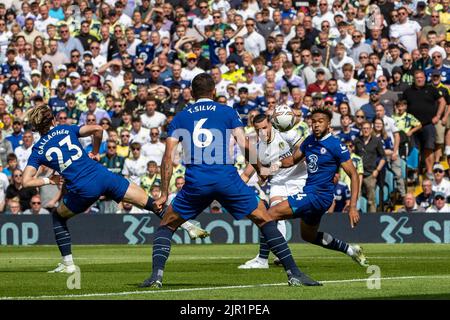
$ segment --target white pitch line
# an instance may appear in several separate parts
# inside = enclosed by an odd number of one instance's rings
[[[399,259],[422,260],[443,260],[450,259],[450,256],[429,256],[425,257],[403,256],[368,256],[369,259]],[[145,258],[131,257],[104,257],[100,258],[92,257],[75,257],[75,260],[108,261],[146,261]],[[0,258],[0,262],[4,261],[13,260],[61,260],[57,257],[11,257],[9,258]],[[346,256],[331,256],[327,257],[323,256],[299,256],[295,258],[299,260],[304,259],[320,259],[324,260],[345,259],[349,258]],[[221,256],[217,257],[212,256],[208,257],[202,257],[201,260],[212,260],[235,259],[244,259],[249,257],[247,256]],[[200,257],[192,256],[187,257],[179,256],[170,257],[171,260],[198,260]]]
[[[281,283],[263,284],[245,285],[231,286],[209,287],[191,288],[167,290],[137,291],[103,293],[82,294],[60,295],[25,296],[19,297],[0,297],[0,300],[23,300],[46,299],[75,298],[104,297],[118,296],[135,295],[142,295],[153,294],[170,293],[185,292],[206,291],[221,290],[232,289],[255,288],[261,287],[282,286],[286,286],[286,282]],[[434,275],[432,276],[410,276],[392,277],[370,278],[371,281],[378,280],[404,280],[427,279],[439,279],[450,278],[450,275]],[[364,282],[369,279],[365,278],[363,279],[353,279],[335,280],[319,281],[323,284],[345,283],[360,282]]]

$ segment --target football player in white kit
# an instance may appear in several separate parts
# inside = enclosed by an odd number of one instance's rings
[[[301,144],[302,139],[297,130],[293,129],[285,132],[280,132],[273,127],[269,117],[263,114],[259,114],[253,118],[253,124],[257,132],[259,138],[258,145],[258,159],[260,164],[264,167],[269,167],[278,161],[283,155],[287,156]],[[301,192],[306,181],[307,173],[305,162],[301,162],[297,165],[292,167],[279,169],[274,175],[270,177],[270,206],[274,206],[284,200],[290,195],[294,195]],[[268,259],[270,251],[264,240],[260,237],[260,250],[258,255],[254,258],[239,266],[238,269],[264,269],[269,268]],[[256,171],[251,164],[247,166],[240,177],[247,183]],[[278,229],[286,239],[286,223],[283,219],[278,222]]]

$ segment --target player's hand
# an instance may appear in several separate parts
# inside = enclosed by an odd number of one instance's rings
[[[62,176],[58,175],[53,175],[49,177],[50,181],[50,184],[56,185],[60,185],[61,184],[63,180]]]
[[[398,153],[393,153],[391,156],[391,160],[394,161],[396,161],[398,158]]]
[[[439,121],[439,117],[436,116],[432,118],[432,122],[434,125],[438,123]]]
[[[357,211],[356,207],[350,207],[349,212],[349,216],[351,227],[352,228],[353,228],[359,223],[360,217],[358,210]]]
[[[447,119],[441,119],[441,123],[443,127],[444,126],[445,127],[447,123]]]
[[[100,160],[100,156],[99,154],[95,154],[91,152],[90,151],[88,155],[89,157],[89,158],[93,160],[98,161]]]
[[[156,212],[161,212],[164,206],[167,201],[167,196],[162,195],[162,196],[154,201],[153,206]]]

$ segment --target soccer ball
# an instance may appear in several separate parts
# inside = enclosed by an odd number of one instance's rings
[[[271,119],[272,120],[272,124],[278,131],[283,132],[287,131],[293,128],[295,124],[295,116],[293,112],[290,107],[283,105],[284,106],[280,106],[276,107],[273,115]]]

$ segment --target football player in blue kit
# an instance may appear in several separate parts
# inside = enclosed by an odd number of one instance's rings
[[[54,184],[59,183],[59,177],[63,178],[67,191],[63,196],[57,211],[52,214],[55,237],[63,260],[53,272],[73,273],[76,269],[73,260],[71,248],[71,236],[66,222],[70,218],[85,211],[103,195],[118,202],[125,201],[150,211],[154,211],[153,201],[142,188],[120,176],[111,172],[99,162],[99,149],[103,133],[102,127],[98,125],[86,125],[81,127],[68,125],[56,125],[56,121],[50,108],[44,105],[33,108],[28,114],[30,123],[42,136],[34,145],[26,167],[23,173],[23,187],[40,187],[47,184]],[[41,165],[49,167],[60,174],[51,178],[39,178],[35,176]],[[83,149],[77,138],[93,135],[93,150],[88,155]],[[205,231],[189,223],[182,228],[186,228],[191,237],[204,237],[208,235]]]
[[[277,220],[301,218],[301,237],[306,241],[325,248],[342,252],[348,255],[361,266],[369,266],[360,245],[350,245],[325,232],[318,231],[321,218],[333,203],[335,186],[334,179],[336,173],[341,165],[351,180],[351,194],[350,205],[348,213],[352,229],[359,222],[360,218],[357,209],[357,203],[359,188],[359,180],[357,172],[350,158],[350,154],[346,146],[340,143],[339,139],[331,134],[330,125],[332,114],[330,110],[324,107],[317,107],[311,111],[312,127],[313,133],[305,139],[298,149],[292,154],[278,162],[272,169],[290,167],[305,159],[307,167],[308,176],[302,192],[294,196],[289,196],[288,199],[270,208],[268,213]]]
[[[161,210],[168,197],[168,189],[173,167],[173,153],[181,141],[184,151],[184,162],[186,166],[185,184],[173,201],[168,207],[154,236],[152,262],[152,275],[139,286],[158,288],[162,287],[164,269],[170,253],[172,235],[181,223],[198,215],[214,200],[219,201],[224,208],[236,219],[248,218],[259,227],[270,249],[279,259],[285,268],[288,278],[288,284],[294,286],[305,285],[314,286],[320,284],[301,272],[296,265],[286,241],[277,228],[277,223],[268,215],[265,205],[243,181],[234,166],[234,160],[230,154],[230,140],[234,138],[248,160],[256,159],[256,152],[250,146],[245,136],[241,119],[235,110],[225,105],[214,102],[215,86],[213,79],[209,74],[203,73],[196,76],[192,82],[192,92],[196,102],[177,114],[169,125],[165,152],[161,166],[161,197],[155,200],[155,210]]]

